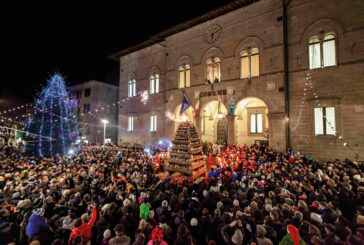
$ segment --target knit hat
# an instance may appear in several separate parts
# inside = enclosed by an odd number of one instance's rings
[[[16,199],[20,197],[20,192],[16,192],[12,195],[12,199]]]
[[[198,225],[198,220],[196,218],[192,218],[190,222],[190,225],[194,227]]]
[[[293,244],[294,245],[300,245],[299,236],[299,231],[296,227],[292,225],[288,225],[287,228],[287,230],[291,237]]]
[[[109,238],[111,237],[111,231],[108,229],[106,229],[103,234],[103,237],[108,239]]]
[[[163,232],[161,228],[157,227],[153,229],[152,234],[152,240],[155,242],[159,242],[163,240]]]
[[[33,214],[41,216],[43,216],[45,211],[43,208],[37,208],[39,209],[35,209],[33,212]]]
[[[270,204],[266,204],[268,205],[265,205],[265,209],[268,213],[269,212],[272,210],[272,206]]]
[[[290,206],[294,205],[294,203],[292,199],[290,198],[285,198],[285,201],[288,205],[292,205]]]
[[[316,222],[322,224],[323,221],[321,217],[316,213],[311,213],[310,216],[311,220]]]
[[[241,230],[240,229],[236,229],[234,233],[231,238],[232,242],[236,245],[241,245],[243,243],[243,239],[244,237]]]
[[[110,206],[109,202],[108,204],[103,205],[101,209],[101,212],[102,214],[106,214],[108,211],[110,207]]]

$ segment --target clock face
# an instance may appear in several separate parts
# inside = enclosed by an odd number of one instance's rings
[[[210,44],[216,42],[220,37],[222,30],[220,26],[216,25],[211,25],[204,34],[203,37],[203,39],[205,42]]]

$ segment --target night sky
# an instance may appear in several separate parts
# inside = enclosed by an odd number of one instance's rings
[[[109,59],[108,56],[114,53],[146,40],[151,36],[186,21],[231,2],[227,0],[213,1],[198,1],[137,1],[118,1],[119,4],[92,5],[88,0],[84,6],[75,6],[71,4],[63,4],[43,5],[36,8],[33,3],[23,4],[18,3],[1,9],[2,35],[1,56],[3,61],[0,100],[16,98],[16,100],[24,102],[32,102],[35,94],[45,85],[49,75],[55,72],[59,72],[65,76],[68,86],[93,79],[118,84],[118,63]]]

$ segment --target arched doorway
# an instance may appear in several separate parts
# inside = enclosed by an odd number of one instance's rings
[[[235,107],[235,122],[234,124],[235,138],[234,142],[239,145],[245,144],[249,146],[253,144],[258,143],[264,142],[268,140],[269,130],[269,126],[267,114],[268,114],[268,108],[264,101],[254,97],[250,97],[242,100],[237,103]]]
[[[201,132],[202,142],[206,142],[227,141],[227,132],[228,132],[226,116],[227,115],[227,111],[224,104],[220,103],[220,106],[217,100],[216,101],[212,101],[203,106],[201,112]]]
[[[228,125],[226,117],[223,118],[219,120],[218,119],[217,126],[217,130],[216,141],[219,143],[226,143],[228,139]]]

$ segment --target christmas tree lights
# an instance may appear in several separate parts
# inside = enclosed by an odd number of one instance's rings
[[[37,135],[37,139],[35,144],[29,146],[28,150],[36,154],[41,157],[54,155],[55,154],[66,154],[69,149],[78,137],[78,130],[76,126],[75,118],[72,111],[72,104],[66,89],[64,78],[59,74],[55,74],[50,79],[46,87],[41,92],[35,103],[34,110],[34,115],[28,126],[26,127],[26,131],[29,135]],[[29,140],[34,142],[34,136],[30,136],[33,137]]]

